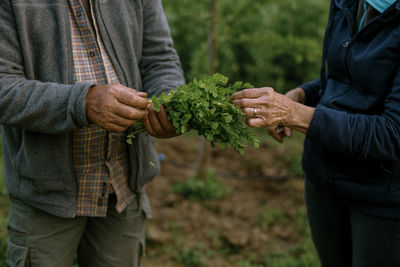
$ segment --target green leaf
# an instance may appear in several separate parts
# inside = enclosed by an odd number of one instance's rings
[[[227,113],[223,114],[224,116],[224,120],[227,124],[228,123],[232,122],[233,117],[231,116],[233,115],[225,114]]]

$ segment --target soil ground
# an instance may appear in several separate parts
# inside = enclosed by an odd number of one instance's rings
[[[247,148],[244,154],[240,155],[229,149],[223,150],[216,148],[212,150],[212,165],[218,177],[230,192],[221,200],[190,201],[170,191],[173,185],[184,182],[195,173],[201,140],[193,135],[165,140],[157,140],[157,149],[163,159],[161,174],[146,187],[152,206],[153,218],[147,222],[147,255],[143,263],[143,267],[174,266],[292,266],[290,259],[306,258],[304,267],[315,263],[315,253],[311,244],[304,206],[304,188],[302,176],[291,169],[293,149],[301,150],[301,141],[295,146],[284,146],[263,140],[259,149]]]

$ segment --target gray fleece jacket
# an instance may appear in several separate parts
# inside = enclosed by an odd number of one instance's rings
[[[73,163],[73,132],[89,124],[86,114],[86,93],[93,84],[87,83],[72,84],[72,59],[68,3],[64,0],[1,0],[0,5],[0,122],[2,129],[3,152],[5,169],[5,181],[9,194],[51,214],[63,217],[74,217],[77,197],[77,185]],[[168,26],[160,0],[94,0],[95,14],[101,36],[121,83],[139,91],[145,91],[150,96],[175,88],[184,83],[178,56],[174,50]],[[132,173],[130,179],[131,188],[138,191],[159,172],[159,165],[151,137],[143,134],[136,139],[134,144],[129,146]]]

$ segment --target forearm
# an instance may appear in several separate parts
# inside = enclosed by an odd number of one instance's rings
[[[86,93],[91,84],[84,84],[68,85],[53,83],[45,83],[38,81],[27,80],[21,77],[7,77],[7,75],[0,74],[0,114],[0,123],[5,125],[36,132],[51,133],[59,133],[73,131],[88,124],[86,113]]]

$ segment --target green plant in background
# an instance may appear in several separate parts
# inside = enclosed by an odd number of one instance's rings
[[[329,1],[321,0],[236,0],[234,6],[231,0],[218,0],[218,26],[217,37],[218,41],[217,62],[217,70],[233,80],[242,80],[249,81],[256,86],[272,86],[279,92],[283,92],[300,84],[316,78],[319,74],[319,69],[321,62],[322,40],[327,20],[327,15],[329,8]],[[164,0],[163,2],[171,28],[176,48],[181,58],[183,68],[187,79],[191,80],[208,74],[208,34],[210,17],[209,10],[209,0],[200,0],[196,1],[188,0]]]
[[[260,214],[260,219],[261,226],[266,225],[269,227],[263,229],[267,231],[270,226],[277,225],[288,227],[294,234],[297,234],[299,239],[296,244],[287,252],[272,253],[264,257],[263,266],[274,267],[316,267],[320,266],[319,260],[315,251],[315,249],[311,240],[311,233],[307,221],[306,208],[303,206],[299,207],[295,213],[291,215],[285,213],[282,208],[279,212],[277,207],[270,206],[266,206]]]
[[[258,225],[265,231],[269,231],[271,226],[278,225],[286,224],[288,223],[288,219],[286,215],[284,210],[280,207],[274,207],[267,205],[266,205],[260,213],[260,214],[257,221],[258,221]]]
[[[179,250],[175,256],[175,260],[178,262],[183,264],[188,267],[199,267],[206,266],[206,261],[200,247],[192,248],[194,247],[185,247],[180,250]]]
[[[318,267],[321,265],[320,264],[317,257],[313,254],[309,253],[303,254],[298,257],[295,257],[285,253],[278,253],[280,254],[275,254],[267,256],[265,260],[265,265],[263,266],[274,267]]]
[[[210,171],[206,179],[190,178],[183,183],[179,183],[175,185],[171,188],[171,191],[176,194],[180,195],[190,200],[197,201],[201,201],[209,199],[221,199],[225,197],[230,191],[226,186],[220,179],[216,177],[214,172]]]

